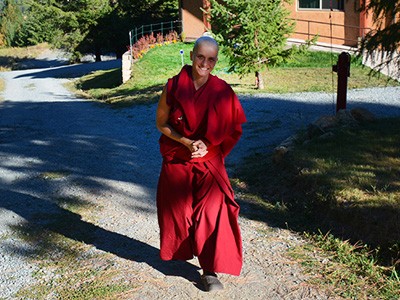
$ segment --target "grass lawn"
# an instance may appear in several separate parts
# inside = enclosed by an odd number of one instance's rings
[[[117,69],[105,72],[97,72],[81,78],[75,85],[87,97],[122,106],[140,102],[140,103],[157,101],[162,89],[168,78],[178,73],[182,66],[180,50],[184,50],[184,64],[190,64],[189,54],[194,44],[188,43],[177,43],[152,49],[133,65],[132,78],[124,84],[120,85],[121,79],[121,70]],[[269,69],[263,72],[266,88],[262,90],[254,89],[255,78],[252,73],[241,78],[236,74],[228,72],[229,68],[228,60],[221,51],[216,67],[212,73],[225,80],[231,85],[237,93],[253,94],[262,92],[267,93],[279,93],[317,91],[336,92],[336,84],[337,74],[332,72],[332,62],[336,64],[338,55],[327,52],[311,52],[295,55],[293,59],[281,65]],[[391,80],[384,76],[374,77],[369,76],[370,69],[363,67],[357,59],[353,58],[350,77],[348,83],[349,88],[359,88],[376,86],[399,85],[399,83]],[[98,83],[106,78],[107,82]]]

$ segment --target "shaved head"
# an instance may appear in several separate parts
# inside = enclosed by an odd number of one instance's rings
[[[218,52],[219,48],[217,43],[212,37],[206,36],[202,36],[196,40],[193,50],[194,51],[190,51],[190,58],[192,62],[192,75],[195,80],[199,80],[205,82],[214,68],[218,60]]]
[[[195,43],[194,45],[193,52],[196,53],[197,53],[198,48],[201,46],[205,46],[205,45],[213,47],[217,50],[217,52],[219,51],[219,47],[217,42],[212,37],[208,36],[203,36],[199,38],[198,38]]]

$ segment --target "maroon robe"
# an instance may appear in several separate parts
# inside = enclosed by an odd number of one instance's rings
[[[242,133],[241,124],[246,121],[243,110],[237,97],[229,85],[218,77],[210,75],[207,82],[197,91],[194,86],[190,66],[185,66],[178,75],[168,80],[167,87],[167,103],[170,107],[169,123],[177,132],[190,139],[204,141],[207,145],[208,152],[203,158],[191,158],[191,153],[188,148],[164,135],[160,136],[160,150],[163,157],[163,162],[158,185],[157,198],[158,219],[160,228],[160,257],[164,260],[178,259],[187,260],[197,256],[202,269],[209,271],[239,275],[242,267],[242,243],[238,221],[239,207],[234,198],[234,194],[224,164],[224,158],[238,141]]]

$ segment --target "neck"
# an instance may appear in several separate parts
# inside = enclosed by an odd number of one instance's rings
[[[206,83],[209,77],[210,76],[203,77],[197,76],[197,77],[192,73],[193,82],[196,90],[197,90]]]

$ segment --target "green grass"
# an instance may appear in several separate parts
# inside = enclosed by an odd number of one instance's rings
[[[299,261],[305,270],[309,273],[313,275],[309,282],[316,285],[325,285],[335,294],[347,299],[398,299],[400,286],[399,279],[399,273],[394,268],[383,267],[376,263],[376,258],[373,252],[369,251],[367,247],[358,244],[354,245],[331,234],[321,234],[323,233],[311,234],[305,233],[304,236],[309,239],[310,243],[290,250],[290,256]]]
[[[179,51],[184,49],[184,63],[191,64],[189,54],[194,44],[190,43],[176,43],[152,49],[133,65],[132,78],[124,84],[117,86],[121,80],[121,73],[120,69],[107,72],[99,72],[83,77],[75,83],[76,87],[87,97],[96,99],[119,106],[130,105],[137,102],[146,103],[157,101],[163,87],[168,79],[178,73],[181,68],[181,57]],[[270,93],[283,93],[296,92],[319,91],[331,92],[336,91],[336,84],[337,74],[332,72],[332,63],[336,64],[338,55],[327,52],[299,52],[286,62],[262,72],[267,87],[263,90],[257,90],[254,85],[255,81],[254,74],[249,74],[241,77],[237,74],[228,72],[229,68],[229,62],[221,50],[219,60],[213,72],[216,75],[227,81],[237,93],[251,94],[263,92]],[[349,88],[359,88],[376,86],[399,85],[399,83],[391,80],[384,76],[370,76],[370,69],[362,67],[360,61],[354,58],[351,65],[351,75],[348,81]]]
[[[297,251],[302,254],[297,256],[305,265],[310,273],[318,274],[316,280],[321,284],[327,284],[343,297],[354,299],[366,299],[368,294],[374,299],[398,299],[400,288],[400,281],[398,277],[400,270],[400,183],[400,118],[391,118],[363,124],[354,128],[338,128],[330,138],[314,139],[305,144],[298,144],[283,161],[274,164],[271,154],[258,153],[248,158],[240,169],[237,177],[232,181],[240,196],[241,206],[253,208],[244,211],[253,211],[247,217],[264,221],[304,233],[311,243],[310,250],[302,249]],[[318,251],[328,258],[324,263],[313,258],[312,251]]]
[[[331,68],[332,64],[336,64],[338,59],[339,54],[335,53],[320,51],[299,51],[292,56],[289,60],[280,64],[277,68]],[[352,56],[351,66],[352,68],[361,66],[361,60]]]
[[[54,180],[61,179],[66,177],[71,174],[70,173],[69,171],[59,170],[57,171],[50,171],[44,172],[39,175],[39,179],[40,178],[47,180]]]
[[[190,63],[189,54],[192,44],[178,43],[180,44],[172,44],[152,49],[141,59],[133,65],[132,73],[132,77],[127,83],[117,86],[121,81],[121,69],[117,69],[105,72],[101,71],[83,77],[75,82],[75,87],[88,98],[92,98],[100,100],[110,104],[114,104],[119,107],[132,105],[132,103],[150,103],[157,101],[163,87],[166,83],[167,79],[175,75],[181,68],[181,60],[180,49],[184,50],[185,63]]]

